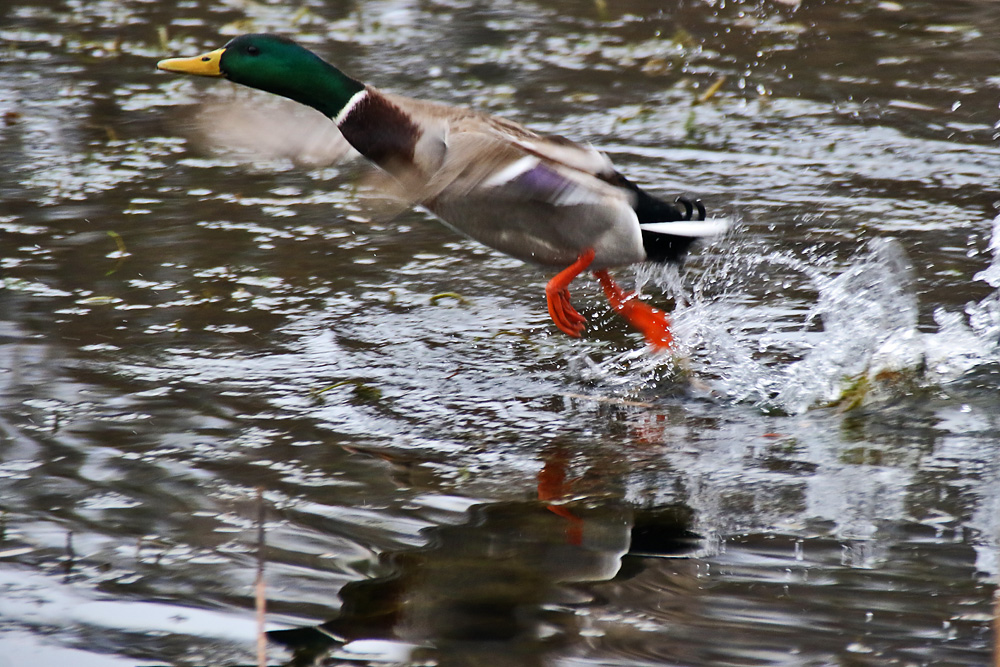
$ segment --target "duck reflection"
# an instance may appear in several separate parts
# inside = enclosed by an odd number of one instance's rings
[[[641,511],[622,501],[567,500],[577,482],[567,477],[567,457],[563,449],[549,451],[538,479],[538,501],[488,503],[471,508],[465,524],[435,527],[428,532],[429,543],[422,548],[383,554],[382,561],[393,574],[348,584],[341,589],[342,606],[337,617],[319,626],[270,632],[270,639],[294,651],[291,666],[312,665],[328,657],[367,663],[374,656],[364,651],[373,646],[383,661],[392,652],[394,661],[456,665],[542,665],[549,653],[576,640],[581,630],[579,610],[595,600],[587,585],[635,575],[649,555],[680,555],[695,547],[695,538],[689,531],[691,512],[681,505]]]

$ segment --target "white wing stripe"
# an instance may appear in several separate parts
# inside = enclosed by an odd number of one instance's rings
[[[482,182],[482,185],[486,187],[495,187],[509,182],[519,176],[529,171],[537,166],[541,162],[538,158],[531,156],[525,156],[509,164],[496,172]]]

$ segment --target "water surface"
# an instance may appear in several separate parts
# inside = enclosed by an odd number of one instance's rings
[[[0,8],[0,581],[0,665],[240,665],[256,663],[255,578],[263,557],[270,663],[490,665],[983,665],[991,660],[1000,531],[1000,259],[1000,19],[993,2],[727,2],[509,3],[384,1],[279,3],[11,0]],[[574,283],[574,301],[591,322],[582,340],[565,338],[549,322],[541,292],[548,275],[456,236],[419,211],[392,211],[369,195],[370,175],[358,162],[331,162],[337,139],[306,115],[225,83],[168,76],[153,69],[158,57],[201,52],[250,29],[294,35],[363,80],[398,92],[476,107],[603,147],[627,175],[665,197],[690,192],[736,224],[728,236],[693,253],[683,274],[646,266],[617,272],[655,303],[673,307],[678,356],[653,356],[607,307],[592,280]]]

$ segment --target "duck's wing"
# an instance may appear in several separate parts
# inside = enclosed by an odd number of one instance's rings
[[[234,93],[209,95],[191,108],[186,106],[172,121],[179,133],[186,135],[197,149],[242,162],[257,164],[274,160],[289,160],[298,165],[310,168],[321,167],[360,157],[333,124],[321,113],[287,99],[251,90],[240,90]]]
[[[489,198],[511,202],[522,201],[558,207],[629,201],[630,193],[609,183],[604,174],[614,174],[610,160],[594,149],[563,140],[556,140],[531,134],[514,124],[502,123],[495,125],[485,118],[479,122],[462,122],[451,125],[443,142],[445,148],[438,170],[427,179],[419,198],[420,203],[431,204],[442,199]]]
[[[454,228],[491,247],[523,260],[542,264],[567,266],[587,248],[596,250],[596,265],[607,266],[637,262],[644,259],[638,222],[631,204],[632,193],[600,178],[593,171],[606,168],[606,158],[591,149],[560,144],[555,152],[548,141],[536,136],[515,136],[495,131],[488,125],[477,124],[473,126],[453,128],[447,139],[447,149],[440,167],[423,186],[415,200]]]
[[[619,189],[610,184],[616,174],[609,158],[592,147],[555,136],[541,136],[514,122],[468,109],[371,90],[370,94],[378,95],[398,109],[418,131],[407,165],[396,163],[389,169],[410,191],[408,198],[415,203],[431,202],[440,197],[455,198],[487,193],[507,198],[524,198],[556,205],[565,205],[610,195]]]

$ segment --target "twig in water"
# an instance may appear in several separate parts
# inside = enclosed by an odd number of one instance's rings
[[[993,654],[993,667],[1000,667],[1000,588],[994,594],[995,599],[994,616],[993,623],[994,627]]]
[[[726,81],[727,77],[723,75],[718,77],[708,88],[705,92],[696,99],[695,104],[702,104],[707,102],[713,98],[720,90]]]
[[[266,606],[266,600],[264,576],[265,556],[265,511],[262,486],[257,488],[258,518],[258,565],[255,586],[255,601],[257,621],[257,659],[258,667],[267,667],[267,640],[265,632]]]
[[[127,249],[123,239],[117,232],[111,231],[107,231],[107,235],[114,240],[117,248],[117,262],[104,276],[110,276],[117,272],[125,260],[130,254]]]
[[[463,296],[455,292],[444,292],[431,296],[428,302],[432,305],[436,305],[440,300],[448,298],[456,300],[460,304],[464,306],[471,305],[470,300]]]

